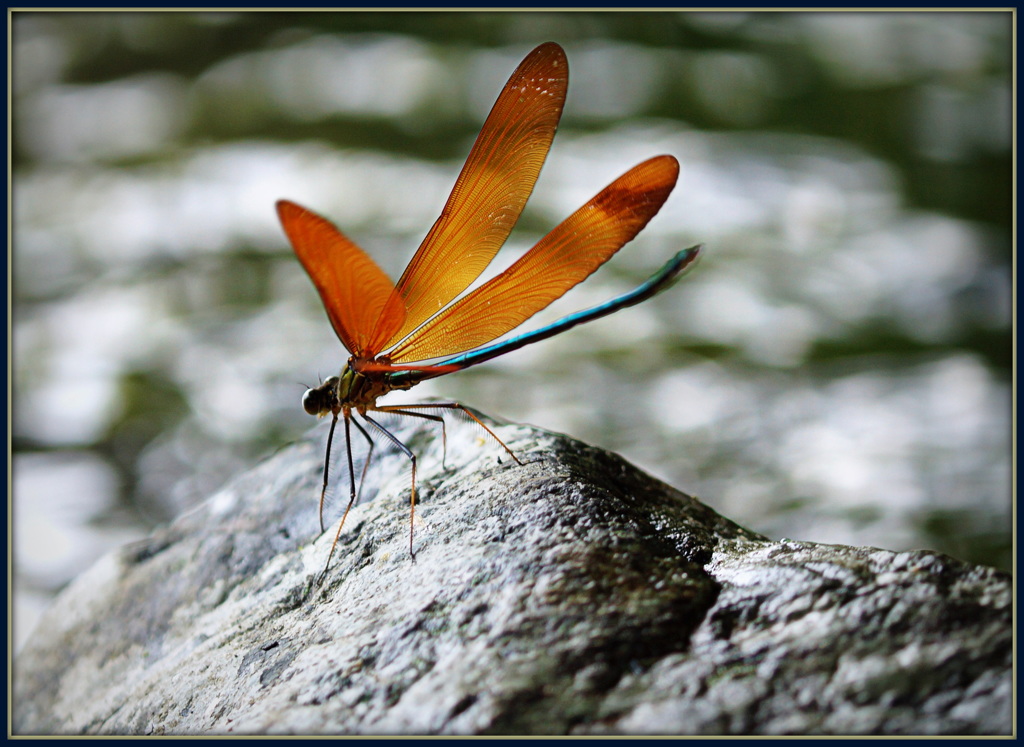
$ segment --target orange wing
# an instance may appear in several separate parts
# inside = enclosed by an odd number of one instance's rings
[[[280,200],[276,205],[279,218],[297,256],[316,286],[336,334],[351,354],[365,358],[376,353],[369,344],[373,327],[385,307],[396,310],[398,319],[403,309],[391,280],[367,254],[339,231],[333,224],[313,212],[287,200]]]
[[[546,43],[533,50],[513,73],[500,94],[482,128],[442,212],[396,285],[405,307],[390,304],[380,318],[368,346],[373,353],[387,349],[448,304],[480,275],[509,235],[531,193],[550,146],[564,103],[568,82],[568,67],[564,51],[556,43]]]
[[[470,350],[505,334],[548,305],[587,277],[637,234],[660,209],[677,182],[679,164],[673,156],[664,155],[643,162],[622,175],[549,233],[528,252],[505,271],[435,316],[389,354],[394,363],[424,360]]]

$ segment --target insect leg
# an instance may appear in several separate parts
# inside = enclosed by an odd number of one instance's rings
[[[330,549],[327,561],[323,570],[318,578],[317,583],[321,583],[325,577],[347,516],[356,499],[356,494],[350,432],[351,415],[349,409],[343,409],[346,447],[350,479],[350,500],[340,522]],[[334,423],[332,421],[332,436]],[[338,418],[335,414],[335,423]]]
[[[324,469],[323,482],[321,494],[319,502],[319,518],[321,533],[325,532],[325,527],[323,519],[323,513],[326,491],[328,486],[329,474],[330,456],[332,445],[333,437],[338,418],[336,411],[333,415],[328,437]]]
[[[446,425],[444,419],[440,416],[414,412],[409,411],[410,407],[402,405],[403,406],[382,406],[375,408],[381,411],[412,417],[417,417],[439,422],[441,425],[442,431],[443,451],[442,466],[446,467],[446,451],[447,447],[446,430]],[[414,404],[412,408],[417,407]]]
[[[375,445],[372,439],[366,431],[354,417],[352,422],[359,430],[367,441],[368,445],[368,450],[364,462],[358,489],[356,493],[358,500],[361,496],[362,489],[366,473],[367,473],[373,450]]]
[[[364,419],[386,437],[402,451],[403,451],[410,460],[412,467],[411,498],[410,499],[410,539],[409,543],[410,555],[415,561],[415,554],[413,550],[413,527],[416,496],[416,457],[410,449],[404,444],[393,434],[365,413],[361,413]]]
[[[520,465],[524,464],[508,446],[483,422],[468,409],[463,405],[457,402],[440,402],[442,403],[419,404],[402,405],[398,407],[404,410],[437,408],[442,409],[459,410],[468,416],[479,425],[499,444],[500,444],[516,463]]]

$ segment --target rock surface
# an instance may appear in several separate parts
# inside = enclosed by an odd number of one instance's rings
[[[1009,575],[935,554],[767,540],[721,517],[699,501],[662,484],[615,456],[567,438],[522,426],[501,426],[496,430],[526,464],[517,465],[476,427],[450,421],[444,464],[436,425],[407,418],[395,431],[419,456],[415,563],[408,554],[409,471],[403,455],[379,445],[366,477],[366,501],[352,510],[327,577],[317,586],[335,528],[319,536],[317,510],[323,431],[278,453],[154,536],[103,559],[63,592],[14,664],[14,734],[617,734],[1010,734],[1012,730],[1012,595]]]

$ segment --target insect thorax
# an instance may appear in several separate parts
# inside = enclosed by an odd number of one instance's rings
[[[372,406],[378,398],[397,388],[404,389],[409,386],[396,386],[390,380],[390,373],[382,370],[359,371],[361,363],[387,364],[391,361],[385,356],[379,356],[371,361],[367,359],[358,359],[353,356],[346,364],[341,373],[337,388],[337,395],[340,406],[358,408],[365,406]]]

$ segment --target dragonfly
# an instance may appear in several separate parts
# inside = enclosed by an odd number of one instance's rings
[[[459,402],[383,405],[377,400],[392,391],[407,390],[425,380],[460,371],[644,301],[669,286],[694,264],[701,251],[700,245],[681,250],[643,284],[628,293],[521,335],[499,340],[589,276],[636,235],[661,208],[676,184],[680,165],[672,155],[655,156],[629,169],[548,233],[508,268],[466,294],[506,240],[534,187],[560,119],[568,86],[568,65],[564,50],[551,41],[532,50],[510,76],[488,115],[440,215],[395,284],[376,262],[327,219],[293,202],[281,199],[275,206],[284,231],[319,294],[334,331],[350,355],[340,372],[305,392],[301,403],[308,414],[331,418],[319,505],[322,534],[332,445],[339,416],[344,426],[349,479],[349,500],[334,537],[324,573],[328,570],[346,519],[362,486],[375,444],[370,432],[396,446],[411,463],[409,551],[412,560],[416,497],[416,455],[374,416],[379,412],[445,423],[438,411],[459,411],[480,425],[520,466],[524,463],[480,418]],[[353,468],[352,428],[368,442],[358,489]]]

